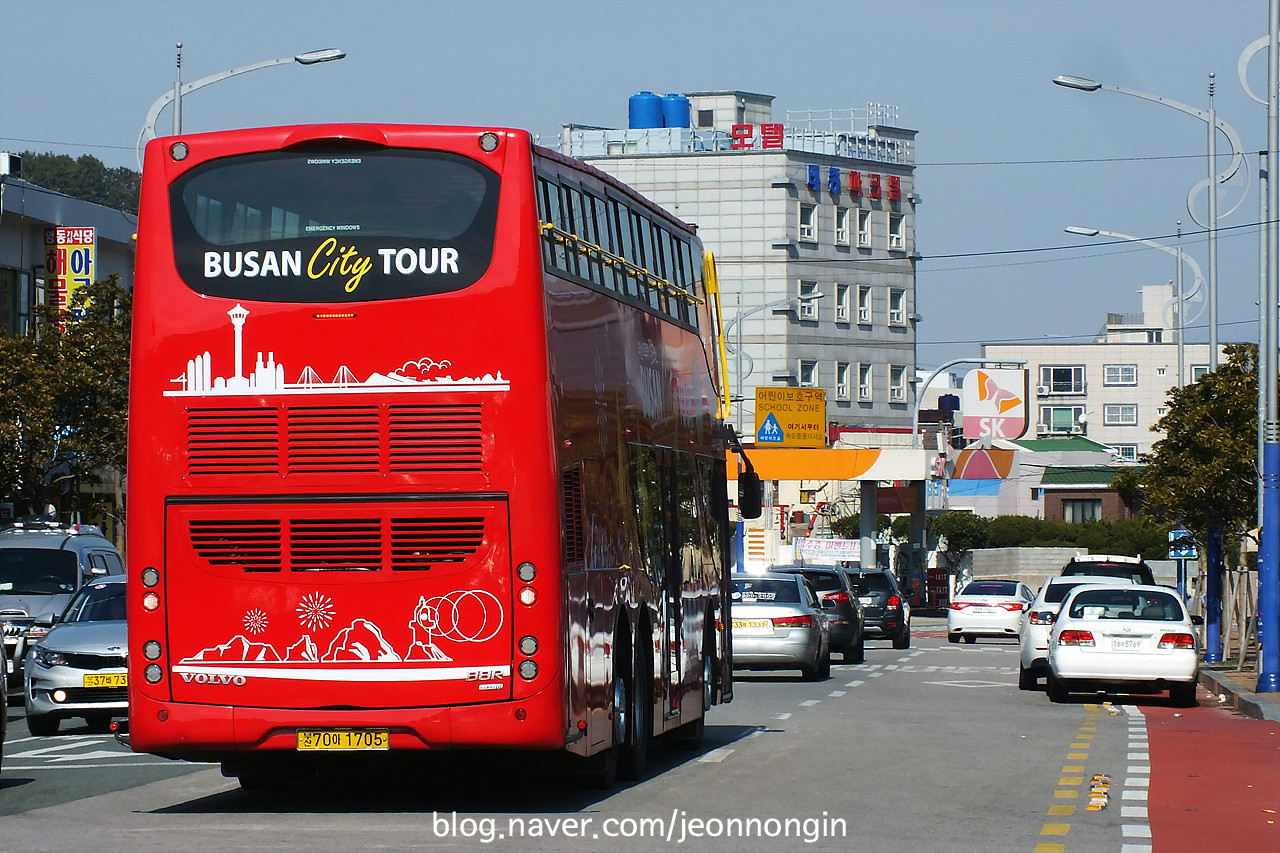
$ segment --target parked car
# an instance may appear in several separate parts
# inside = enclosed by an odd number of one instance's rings
[[[21,670],[28,649],[38,638],[40,632],[28,637],[37,616],[62,612],[74,592],[89,580],[110,575],[123,575],[124,568],[120,553],[95,525],[68,525],[46,520],[18,521],[0,531],[0,620],[7,659],[7,682],[10,687],[21,683]]]
[[[4,684],[5,679],[0,678],[0,770],[2,770],[4,745],[7,727],[7,690]],[[7,656],[4,645],[0,643],[0,673],[5,672]]]
[[[1031,604],[1024,620],[1020,636],[1019,688],[1023,690],[1036,689],[1038,680],[1045,671],[1049,636],[1056,615],[1069,592],[1077,587],[1092,584],[1114,585],[1127,582],[1122,579],[1101,576],[1074,575],[1063,577],[1052,578],[1042,586]]]
[[[885,570],[846,569],[845,573],[862,606],[864,621],[864,629],[868,637],[892,639],[894,649],[906,649],[910,647],[910,628],[911,612],[908,600],[901,590],[892,572]]]
[[[1194,706],[1199,658],[1199,652],[1194,625],[1202,624],[1200,617],[1190,617],[1177,592],[1161,586],[1112,584],[1107,586],[1087,585],[1073,589],[1064,602],[1050,634],[1047,662],[1046,690],[1051,701],[1064,702],[1070,692],[1109,690],[1125,693],[1151,693],[1167,690],[1175,705]]]
[[[1024,615],[1035,596],[1026,584],[1018,581],[997,579],[971,581],[952,599],[948,613],[948,642],[957,643],[962,638],[968,643],[974,643],[978,637],[1016,637],[1020,635]]]
[[[834,604],[827,613],[832,651],[840,651],[844,662],[857,664],[865,661],[863,607],[843,571],[836,567],[800,566],[775,566],[770,570],[775,573],[793,573],[802,575],[813,587],[825,609],[829,601]]]
[[[1082,554],[1072,558],[1061,571],[1062,576],[1084,575],[1112,577],[1126,579],[1133,583],[1140,584],[1155,585],[1153,573],[1150,567],[1139,557],[1097,554]]]
[[[751,669],[800,669],[806,680],[822,680],[830,676],[830,636],[827,617],[815,591],[801,574],[770,573],[759,575],[736,575],[733,581],[732,627],[733,661],[735,667]]]
[[[29,650],[25,668],[25,704],[27,725],[33,735],[45,736],[56,734],[63,719],[82,716],[93,730],[107,731],[113,718],[128,715],[126,658],[127,654],[125,576],[118,575],[98,579],[81,588],[72,599],[63,614],[55,621],[43,616],[36,623],[50,628],[46,636]]]

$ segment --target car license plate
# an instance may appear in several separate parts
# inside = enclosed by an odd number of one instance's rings
[[[127,686],[127,673],[91,673],[83,675],[83,686],[87,688],[100,688],[123,687]]]
[[[1115,651],[1136,651],[1142,648],[1142,642],[1141,638],[1112,638],[1112,649]]]
[[[994,607],[982,606],[977,606],[970,608],[970,612],[988,614],[999,612],[998,609]]]
[[[772,623],[766,619],[733,619],[732,624],[734,629],[740,629],[744,630],[755,629],[768,629],[772,628]]]
[[[871,605],[875,603],[875,598],[871,596],[867,596],[863,597],[859,597],[859,602],[864,605]]]
[[[297,749],[301,751],[342,751],[389,750],[389,729],[299,729],[297,733]]]

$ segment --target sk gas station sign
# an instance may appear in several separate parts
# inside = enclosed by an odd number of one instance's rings
[[[967,440],[1016,439],[1026,433],[1028,425],[1028,372],[1024,369],[994,369],[980,368],[969,371],[963,382],[963,435]]]
[[[824,448],[827,444],[825,390],[819,388],[757,387],[756,392],[755,417],[756,444],[760,446]]]

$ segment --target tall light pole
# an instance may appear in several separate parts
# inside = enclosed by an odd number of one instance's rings
[[[343,59],[346,55],[344,51],[334,48],[314,51],[234,68],[208,76],[186,84],[181,83],[181,56],[182,42],[177,44],[177,71],[173,90],[162,95],[153,103],[147,114],[136,145],[136,152],[139,170],[142,166],[141,152],[145,143],[156,136],[155,127],[159,115],[166,105],[173,103],[173,135],[181,134],[181,102],[183,96],[203,87],[230,77],[265,68],[295,62],[304,66]]]
[[[1147,238],[1142,238],[1117,232],[1094,228],[1078,226],[1069,226],[1064,229],[1067,233],[1080,236],[1091,237],[1103,236],[1125,241],[1136,242],[1166,252],[1176,258],[1176,281],[1175,294],[1176,304],[1175,325],[1177,340],[1178,388],[1186,383],[1184,347],[1184,305],[1186,300],[1199,295],[1205,282],[1200,267],[1193,257],[1185,254],[1181,248],[1181,229],[1179,220],[1178,225],[1178,242],[1176,247],[1171,247]],[[1184,292],[1182,277],[1184,264],[1190,266],[1195,275],[1195,288],[1189,295]]]
[[[1209,110],[1205,111],[1164,97],[1115,85],[1100,83],[1087,78],[1064,75],[1052,79],[1054,84],[1068,88],[1089,92],[1101,90],[1121,93],[1167,106],[1206,122],[1208,126],[1208,177],[1191,188],[1187,199],[1187,207],[1192,219],[1208,231],[1208,281],[1210,370],[1216,370],[1218,363],[1217,268],[1217,220],[1219,216],[1216,186],[1231,179],[1244,163],[1242,144],[1234,128],[1217,118],[1213,98],[1214,76],[1211,72],[1209,86]],[[1230,162],[1221,173],[1217,172],[1217,136],[1215,128],[1226,137],[1232,149]],[[1203,187],[1208,189],[1208,222],[1201,221],[1195,210],[1194,199]],[[1238,201],[1228,214],[1240,205]]]
[[[736,325],[736,343],[734,347],[736,359],[736,397],[739,403],[737,432],[741,436],[743,429],[743,388],[744,376],[743,367],[742,320],[754,314],[771,309],[782,309],[781,313],[791,310],[800,302],[808,302],[822,298],[824,294],[814,291],[794,297],[790,297],[738,312],[725,327],[725,339],[728,339],[729,328]],[[752,365],[747,371],[748,375],[753,369],[753,359],[747,356]],[[738,296],[740,308],[741,292]]]

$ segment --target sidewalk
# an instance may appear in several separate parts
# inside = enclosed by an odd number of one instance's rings
[[[1237,662],[1226,662],[1218,664],[1200,664],[1199,683],[1214,697],[1225,697],[1222,701],[1249,717],[1261,720],[1280,721],[1280,693],[1255,693],[1258,675],[1255,662],[1247,661],[1244,670],[1236,671]]]

